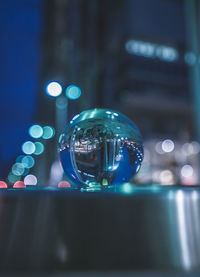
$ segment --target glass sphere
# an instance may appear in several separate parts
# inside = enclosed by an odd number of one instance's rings
[[[143,146],[141,134],[134,123],[125,116],[115,111],[103,109],[93,109],[91,110],[84,111],[74,117],[70,122],[65,131],[59,138],[59,148],[61,163],[69,181],[70,181],[76,185],[84,187],[97,187],[101,188],[106,187],[111,187],[128,181],[139,171],[143,158]]]

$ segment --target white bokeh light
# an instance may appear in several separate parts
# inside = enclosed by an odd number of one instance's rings
[[[172,140],[168,139],[167,139],[163,141],[162,144],[162,149],[163,151],[168,153],[173,151],[174,149],[174,142]]]
[[[184,165],[181,169],[181,173],[182,177],[187,178],[189,178],[193,176],[194,171],[192,167],[193,166],[186,164],[188,165]]]
[[[27,175],[24,179],[24,183],[26,186],[30,185],[34,185],[33,186],[37,184],[37,177],[35,175],[29,174],[31,175]]]
[[[62,86],[57,82],[51,82],[47,85],[46,90],[47,94],[53,97],[55,97],[59,96],[62,92]]]

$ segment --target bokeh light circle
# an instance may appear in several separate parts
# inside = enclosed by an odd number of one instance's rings
[[[181,173],[182,177],[188,178],[193,176],[194,171],[191,165],[188,164],[184,165],[181,169]]]
[[[40,142],[35,142],[35,148],[34,155],[41,155],[44,151],[44,144]]]
[[[17,176],[21,176],[24,172],[24,165],[21,163],[15,163],[12,167],[12,173]]]
[[[14,183],[13,188],[26,188],[26,186],[23,181],[18,181]]]
[[[18,176],[14,175],[11,171],[8,176],[8,181],[11,183],[15,183],[15,182],[20,180],[21,176]]]
[[[25,141],[27,142],[24,142],[22,146],[22,150],[25,154],[30,155],[34,153],[35,149],[35,144],[34,143],[30,141]]]
[[[163,141],[162,144],[162,150],[167,153],[172,152],[174,149],[174,142],[172,140],[168,139],[167,139]]]
[[[22,160],[22,164],[23,164],[25,168],[32,168],[34,166],[35,162],[34,158],[31,156],[25,156]]]
[[[59,96],[62,92],[62,86],[57,82],[51,82],[47,85],[46,89],[46,93],[50,96],[55,97]]]
[[[68,86],[66,89],[66,93],[65,91],[67,98],[68,98],[72,100],[74,100],[78,99],[81,95],[81,90],[78,86],[72,85]]]
[[[37,185],[37,177],[35,175],[29,174],[31,175],[27,175],[24,179],[24,183],[26,186],[33,185],[31,186]]]
[[[25,155],[21,155],[16,158],[16,162],[17,162],[21,163],[23,158],[25,157]]]
[[[45,126],[44,128],[43,126],[43,134],[42,138],[45,139],[49,139],[53,137],[55,133],[55,131],[53,127],[49,126]]]
[[[71,187],[71,184],[67,181],[64,180],[58,183],[58,188],[67,188]]]
[[[34,138],[40,138],[43,134],[43,129],[40,125],[36,124],[34,125],[32,125],[29,129],[29,135]]]
[[[7,183],[4,181],[0,181],[0,188],[7,188]]]

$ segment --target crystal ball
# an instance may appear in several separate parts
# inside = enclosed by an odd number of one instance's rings
[[[83,187],[90,187],[94,186],[101,187],[110,187],[127,182],[139,171],[143,158],[143,144],[141,135],[135,124],[128,118],[124,115],[115,111],[104,109],[93,109],[84,111],[74,117],[67,126],[64,132],[60,135],[59,142],[59,150],[61,163],[68,179],[72,184]]]

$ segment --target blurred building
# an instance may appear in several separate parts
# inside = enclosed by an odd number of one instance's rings
[[[37,75],[38,81],[32,93],[36,95],[37,105],[31,106],[35,112],[29,120],[30,125],[36,123],[53,126],[56,130],[56,136],[52,139],[45,142],[45,152],[40,156],[36,157],[36,166],[29,171],[39,176],[39,184],[48,183],[51,166],[56,158],[56,145],[59,134],[66,124],[68,119],[83,110],[98,107],[104,107],[118,110],[130,117],[140,129],[144,138],[146,153],[144,168],[146,178],[135,180],[139,182],[162,182],[162,178],[154,178],[156,173],[165,171],[167,178],[171,184],[182,183],[182,176],[180,172],[185,165],[191,166],[190,176],[191,180],[185,183],[192,184],[197,182],[198,155],[199,151],[198,134],[195,127],[193,97],[191,83],[192,69],[198,61],[198,57],[191,50],[191,45],[188,41],[188,16],[194,16],[185,12],[188,1],[176,0],[155,0],[151,1],[123,0],[114,1],[110,0],[55,0],[47,1],[38,1],[37,10],[40,14],[40,25],[43,31],[40,37],[40,52],[41,60]],[[58,81],[63,88],[63,96],[59,96],[57,100],[48,96],[45,92],[46,86],[51,81]],[[65,89],[70,85],[78,86],[83,93],[78,100],[65,100]],[[174,146],[171,151],[164,151],[161,146],[161,155],[157,146],[167,140],[171,140]],[[28,125],[20,131],[27,140]],[[196,0],[191,2],[197,6]],[[27,107],[28,100],[23,104]],[[18,87],[23,86],[23,80]],[[186,144],[189,150],[184,150]],[[12,158],[15,163],[15,155]],[[20,146],[18,150],[20,156]]]

